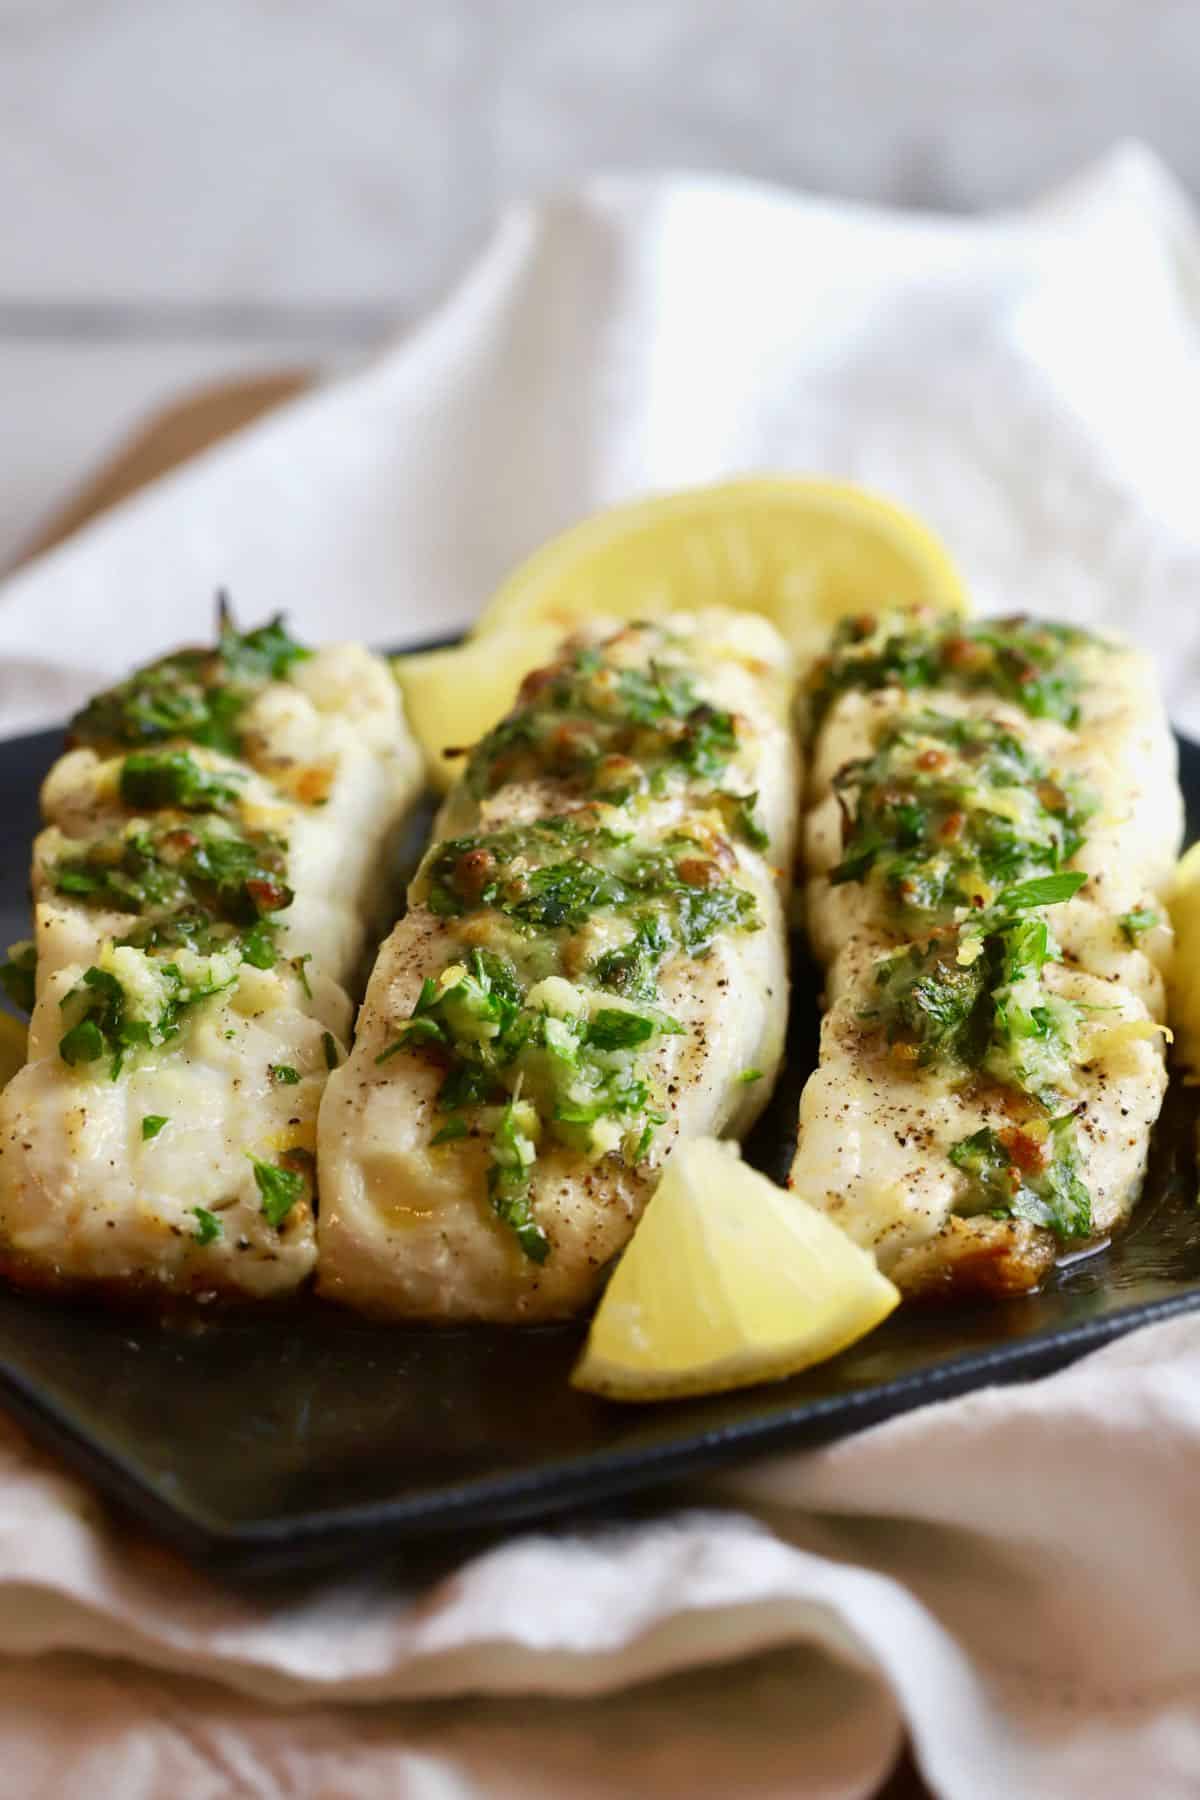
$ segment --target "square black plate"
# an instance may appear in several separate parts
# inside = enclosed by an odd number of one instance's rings
[[[370,1326],[313,1302],[252,1317],[210,1317],[182,1326],[0,1291],[0,1403],[120,1506],[189,1556],[244,1574],[364,1560],[401,1546],[613,1501],[753,1454],[820,1441],[968,1388],[1043,1373],[1139,1325],[1200,1306],[1200,1215],[1196,1203],[1189,1096],[1175,1083],[1159,1132],[1148,1191],[1131,1230],[1113,1247],[1060,1270],[1045,1292],[1006,1304],[902,1310],[866,1341],[820,1368],[782,1384],[695,1402],[627,1409],[576,1394],[566,1383],[581,1329],[440,1329]],[[27,851],[37,824],[37,783],[61,746],[56,732],[0,744],[0,944],[27,934]],[[751,1159],[778,1176],[786,1166],[797,1094],[814,1057],[816,994],[798,968],[788,1074],[748,1149]],[[1191,840],[1200,834],[1200,747],[1183,742],[1180,750]]]

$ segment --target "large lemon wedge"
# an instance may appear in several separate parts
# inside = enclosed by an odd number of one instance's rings
[[[0,1088],[4,1087],[25,1063],[27,1059],[28,1028],[25,1022],[18,1020],[8,1013],[0,1012]]]
[[[734,1147],[702,1138],[681,1147],[673,1157],[604,1293],[571,1384],[614,1400],[653,1401],[712,1392],[778,1379],[827,1359],[877,1326],[899,1302],[898,1289],[877,1270],[874,1260],[819,1211],[742,1163]]]
[[[1200,1079],[1200,846],[1199,842],[1187,852],[1177,865],[1169,897],[1171,920],[1176,934],[1172,965],[1169,1012],[1174,1034],[1175,1054],[1187,1067],[1192,1077]]]
[[[846,613],[929,604],[944,610],[967,611],[965,588],[945,549],[926,527],[891,503],[848,484],[795,478],[754,478],[680,492],[610,509],[561,534],[521,565],[486,606],[468,642],[458,649],[420,653],[394,660],[410,722],[425,752],[432,779],[443,789],[455,773],[443,750],[477,741],[510,707],[522,677],[552,654],[563,636],[591,617],[645,618],[718,606],[757,611],[770,618],[803,656],[818,653],[835,621]]]
[[[756,611],[770,618],[802,655],[819,652],[832,625],[846,613],[928,605],[965,612],[966,590],[946,550],[924,525],[888,501],[849,484],[813,479],[761,477],[697,488],[610,509],[557,536],[520,566],[486,606],[475,629],[477,635],[499,627],[551,623],[563,632],[593,614],[643,618],[719,605]]]

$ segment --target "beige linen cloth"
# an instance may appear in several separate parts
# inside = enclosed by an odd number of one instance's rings
[[[0,1439],[0,1795],[196,1799],[211,1796],[609,1797],[871,1795],[908,1729],[930,1787],[950,1797],[1188,1796],[1200,1792],[1200,1317],[1148,1329],[1046,1380],[937,1405],[829,1448],[759,1464],[696,1489],[689,1504],[599,1528],[528,1531],[455,1567],[387,1567],[282,1592],[234,1596],[112,1523],[85,1491],[6,1427]],[[968,222],[875,212],[709,179],[606,180],[509,217],[472,273],[429,324],[367,368],[295,404],[130,501],[0,589],[0,725],[11,731],[58,717],[100,676],[207,627],[212,588],[227,583],[249,619],[284,606],[304,634],[400,642],[466,623],[499,577],[542,538],[593,507],[647,491],[763,468],[861,479],[920,509],[947,538],[983,605],[1126,625],[1157,650],[1174,717],[1200,735],[1200,351],[1200,239],[1186,202],[1147,153],[1128,147],[1024,213]]]

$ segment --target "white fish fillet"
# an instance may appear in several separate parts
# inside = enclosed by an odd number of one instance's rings
[[[119,780],[126,753],[71,750],[54,766],[42,790],[47,827],[35,845],[34,874],[38,967],[28,1064],[0,1095],[0,1265],[9,1276],[32,1285],[93,1285],[114,1293],[216,1293],[256,1298],[295,1289],[313,1270],[316,1252],[311,1200],[316,1118],[331,1059],[343,1056],[353,1014],[348,993],[388,896],[388,845],[422,786],[421,757],[405,726],[395,685],[385,664],[357,645],[324,648],[257,692],[238,722],[248,763],[180,740],[154,748],[179,749],[208,774],[231,776],[237,797],[231,822],[237,830],[273,832],[286,840],[286,877],[295,898],[278,916],[276,966],[260,969],[227,953],[222,965],[232,984],[189,1010],[178,1033],[156,1047],[136,1050],[113,1079],[108,1058],[66,1066],[59,1049],[72,994],[92,966],[118,977],[132,1005],[153,1013],[164,997],[162,969],[173,954],[118,947],[138,921],[127,912],[95,907],[56,890],[55,868],[142,816],[120,800]],[[302,1191],[277,1227],[270,1221],[253,1159],[300,1174]],[[173,959],[186,973],[200,962],[184,948]]]
[[[1163,897],[1181,838],[1182,811],[1173,741],[1148,657],[1116,643],[1079,647],[1079,718],[1074,728],[1027,712],[992,693],[946,686],[844,691],[832,704],[813,740],[803,838],[807,872],[806,913],[810,939],[826,970],[827,1013],[822,1025],[820,1065],[803,1092],[791,1186],[827,1211],[909,1292],[1020,1292],[1037,1283],[1055,1257],[1051,1232],[1022,1219],[961,1216],[970,1184],[949,1151],[979,1131],[1014,1132],[1013,1094],[995,1081],[899,1065],[872,1021],[878,960],[911,936],[872,879],[829,881],[843,854],[843,812],[834,784],[840,769],[872,754],[887,727],[932,709],[951,718],[992,720],[1039,754],[1058,779],[1075,779],[1097,804],[1071,866],[1088,877],[1075,897],[1046,911],[1064,961],[1045,970],[1046,988],[1079,1004],[1085,1024],[1076,1061],[1079,1172],[1090,1193],[1093,1234],[1102,1236],[1121,1226],[1137,1200],[1167,1080],[1161,1031],[1172,940]],[[1148,913],[1156,922],[1132,934],[1120,920]]]
[[[625,1244],[657,1180],[664,1158],[680,1134],[745,1132],[765,1101],[782,1054],[787,998],[786,935],[782,904],[797,809],[797,774],[790,727],[791,658],[766,621],[742,614],[712,614],[668,621],[677,643],[658,627],[625,629],[609,644],[602,624],[594,629],[608,669],[644,671],[676,662],[693,676],[697,699],[737,715],[738,748],[721,782],[740,793],[755,792],[766,849],[730,840],[724,820],[713,820],[707,784],[680,780],[602,816],[651,848],[683,829],[710,834],[728,881],[753,893],[761,928],[718,932],[705,956],[671,953],[660,970],[657,1006],[683,1029],[659,1038],[640,1070],[665,1117],[643,1155],[603,1138],[588,1151],[555,1141],[552,1127],[544,1124],[529,1185],[530,1209],[549,1246],[545,1261],[533,1261],[488,1202],[489,1138],[484,1130],[439,1145],[432,1142],[447,1118],[436,1106],[445,1071],[435,1060],[408,1052],[377,1060],[403,1029],[426,983],[475,946],[492,945],[497,915],[484,908],[452,920],[429,911],[430,858],[410,895],[411,908],[382,949],[370,982],[352,1058],[329,1082],[320,1118],[320,1292],[371,1313],[406,1317],[530,1321],[571,1315],[593,1298],[607,1265]],[[485,835],[586,807],[578,781],[526,769],[482,797],[462,783],[447,800],[436,836]],[[603,913],[564,941],[534,938],[528,954],[546,954],[550,976],[528,1002],[566,1019],[621,1003],[602,992],[587,971],[598,955],[629,940],[629,925]]]

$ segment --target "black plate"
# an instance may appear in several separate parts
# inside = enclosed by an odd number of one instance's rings
[[[318,1304],[178,1325],[0,1291],[0,1400],[38,1437],[140,1521],[189,1555],[243,1574],[360,1560],[400,1546],[602,1504],[755,1454],[820,1441],[974,1386],[1041,1374],[1136,1326],[1200,1306],[1200,1216],[1196,1203],[1189,1097],[1176,1084],[1159,1130],[1151,1178],[1134,1226],[1114,1247],[1060,1270],[1044,1293],[1008,1304],[902,1311],[867,1340],[819,1369],[785,1383],[696,1402],[626,1409],[574,1393],[566,1378],[582,1337],[579,1328],[434,1330],[366,1325]],[[27,934],[26,872],[40,777],[61,747],[57,733],[0,743],[0,943]],[[798,971],[789,1074],[747,1151],[775,1175],[786,1165],[796,1097],[813,1057],[816,1012],[812,984]],[[1200,746],[1180,746],[1191,840],[1200,834]]]

